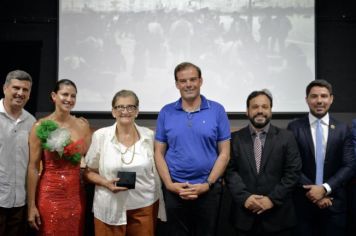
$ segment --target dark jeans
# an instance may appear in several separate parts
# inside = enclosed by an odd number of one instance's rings
[[[20,207],[6,208],[0,207],[0,235],[13,236],[22,236],[26,235],[27,225],[26,219],[27,215],[27,211],[26,206],[22,206],[24,207]]]
[[[206,193],[200,196],[195,200],[183,200],[176,194],[169,191],[163,187],[163,191],[164,195],[167,214],[167,227],[169,236],[215,236],[216,232],[220,202],[222,187],[221,183],[215,183],[214,187]]]

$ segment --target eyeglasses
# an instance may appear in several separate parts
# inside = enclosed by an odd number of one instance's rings
[[[118,106],[114,106],[113,109],[115,109],[115,110],[120,112],[124,112],[125,110],[130,113],[136,111],[137,107],[136,105],[126,105],[128,106],[120,105],[116,105]]]

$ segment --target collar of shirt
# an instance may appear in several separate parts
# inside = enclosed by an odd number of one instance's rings
[[[205,109],[209,109],[210,107],[210,102],[202,95],[200,95],[201,99],[201,102],[200,109],[197,111]],[[180,98],[175,104],[175,108],[178,110],[183,110],[182,103],[182,98]]]
[[[326,148],[327,141],[328,137],[329,129],[329,113],[328,113],[323,117],[321,119],[321,125],[323,132],[323,139],[322,141],[324,145],[324,148]],[[313,115],[310,112],[308,116],[309,118],[309,120],[310,128],[312,136],[314,147],[316,146],[316,132],[317,122],[318,118]],[[325,151],[324,152],[325,154]]]
[[[0,113],[6,114],[5,115],[5,116],[12,120],[16,121],[16,123],[18,123],[26,119],[27,117],[27,113],[23,111],[25,110],[23,108],[20,116],[17,120],[16,120],[6,112],[4,105],[4,99],[1,99],[0,102]]]
[[[312,126],[316,126],[316,121],[317,123],[318,118],[313,115],[314,114],[309,113],[308,116],[309,120],[309,124]],[[321,120],[321,124],[324,125],[329,126],[329,113],[325,113],[327,114],[320,119]]]
[[[263,134],[262,136],[267,135],[268,132],[270,128],[270,123],[268,123],[264,128],[259,131],[259,132]],[[254,127],[253,127],[251,123],[249,123],[249,128],[251,136],[255,136],[257,132],[256,131]]]
[[[260,137],[262,144],[263,147],[266,139],[266,137],[268,132],[270,128],[270,123],[268,123],[264,128],[259,131],[261,133]],[[257,133],[255,129],[253,127],[251,123],[249,125],[250,134],[252,139],[253,142],[255,138]]]
[[[140,141],[144,142],[152,140],[152,136],[151,138],[144,129],[136,124],[135,125],[135,126],[138,132],[140,137]],[[115,121],[115,124],[111,126],[110,139],[113,142],[117,142],[115,133],[116,129],[116,127],[117,123]]]

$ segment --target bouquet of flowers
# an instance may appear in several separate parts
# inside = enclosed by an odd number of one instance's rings
[[[42,148],[51,152],[57,152],[60,159],[62,158],[67,160],[74,164],[78,164],[81,159],[81,153],[84,145],[83,140],[79,140],[75,142],[71,141],[70,133],[67,129],[59,127],[57,123],[52,120],[43,120],[40,124],[36,129],[36,133],[37,137],[41,140]]]

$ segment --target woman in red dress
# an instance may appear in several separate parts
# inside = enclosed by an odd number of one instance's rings
[[[57,82],[55,89],[51,94],[52,99],[55,105],[55,111],[48,116],[38,121],[32,128],[29,139],[30,151],[30,158],[28,170],[28,219],[30,226],[38,231],[38,235],[65,236],[81,236],[83,232],[85,202],[83,189],[80,182],[80,163],[81,157],[86,151],[90,141],[91,134],[88,122],[85,119],[73,117],[70,113],[75,104],[77,91],[75,84],[69,80],[65,79]],[[40,174],[40,161],[42,161],[42,170]]]

